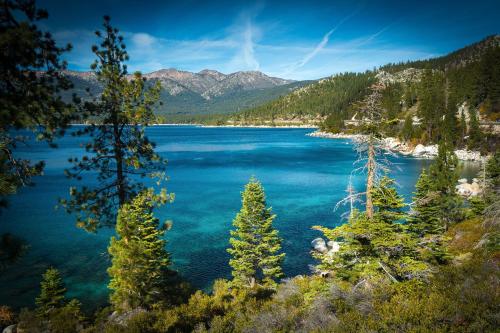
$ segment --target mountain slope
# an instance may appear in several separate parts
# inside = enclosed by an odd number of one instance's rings
[[[364,73],[346,73],[323,79],[275,100],[235,114],[215,118],[217,122],[248,124],[265,124],[276,123],[276,118],[283,124],[289,121],[320,124],[324,129],[339,130],[343,128],[344,120],[349,120],[357,114],[361,116],[355,106],[366,94],[370,85],[377,81],[384,83],[388,88],[384,95],[383,106],[390,110],[391,118],[396,117],[403,119],[406,115],[402,108],[417,107],[418,100],[424,97],[424,92],[419,83],[426,68],[442,76],[448,87],[442,87],[443,91],[448,90],[450,97],[458,104],[465,103],[474,108],[481,106],[481,115],[491,120],[497,119],[500,111],[500,73],[497,73],[500,62],[500,35],[495,35],[444,56],[425,60],[386,65],[375,71],[368,71]]]

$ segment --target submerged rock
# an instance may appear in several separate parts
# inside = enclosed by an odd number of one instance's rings
[[[328,252],[328,248],[324,239],[320,238],[315,238],[311,243],[312,246],[314,250],[320,252],[320,253],[324,253]]]

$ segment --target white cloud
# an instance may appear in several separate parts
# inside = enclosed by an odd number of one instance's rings
[[[324,35],[320,43],[315,47],[313,51],[307,54],[298,65],[299,68],[305,65],[306,64],[314,57],[325,47],[329,40],[330,36],[334,31],[333,29],[328,32],[328,33]]]
[[[255,70],[258,70],[260,66],[259,63],[255,57],[254,46],[254,40],[253,42],[254,34],[254,29],[250,20],[246,22],[244,33],[243,31],[243,41],[244,39],[242,51],[244,61],[247,66]]]
[[[133,33],[131,38],[134,45],[135,46],[139,48],[149,48],[153,46],[154,44],[158,42],[156,38],[146,33]]]

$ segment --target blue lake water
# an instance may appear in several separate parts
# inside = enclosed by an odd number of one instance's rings
[[[175,194],[175,202],[156,211],[159,218],[173,220],[173,228],[167,233],[168,249],[172,254],[175,268],[196,287],[208,289],[216,278],[230,278],[229,258],[226,251],[232,220],[240,207],[240,192],[253,174],[264,184],[268,202],[277,216],[275,224],[283,239],[283,250],[287,253],[283,271],[289,276],[309,273],[308,265],[313,263],[309,253],[311,240],[320,234],[310,228],[315,225],[334,226],[343,222],[340,216],[345,210],[334,211],[334,206],[344,195],[356,156],[349,141],[315,138],[304,135],[312,129],[205,128],[186,126],[160,126],[148,128],[148,136],[157,143],[157,150],[169,160],[167,172],[170,178],[166,188]],[[0,274],[0,303],[16,307],[32,305],[39,290],[40,276],[49,265],[58,268],[64,276],[69,296],[79,298],[87,308],[105,304],[108,294],[106,269],[109,264],[106,247],[113,230],[103,229],[96,234],[89,234],[75,226],[73,217],[60,210],[54,210],[58,197],[67,196],[70,181],[63,176],[63,169],[69,166],[67,157],[83,154],[79,144],[83,139],[68,136],[58,141],[59,149],[51,149],[41,142],[20,148],[19,154],[34,160],[47,160],[44,176],[36,178],[36,187],[25,188],[10,198],[10,207],[0,217],[0,233],[9,232],[22,236],[30,243],[29,251],[21,260]],[[397,178],[400,191],[408,200],[421,169],[430,161],[409,158],[394,158],[393,177]],[[363,175],[355,175],[352,182],[358,190],[363,191]]]

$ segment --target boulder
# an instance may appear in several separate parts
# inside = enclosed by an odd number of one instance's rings
[[[317,251],[321,253],[325,253],[328,252],[328,248],[324,239],[320,238],[315,238],[311,243],[311,245],[315,251]]]
[[[481,193],[481,189],[480,185],[476,182],[472,182],[474,183],[470,184],[471,196],[476,196],[480,194]]]
[[[482,190],[480,185],[479,184],[475,182],[471,184],[466,182],[467,183],[461,183],[458,185],[456,185],[456,190],[458,194],[465,197],[469,197],[476,196],[480,194]]]
[[[459,184],[463,184],[468,183],[468,180],[465,178],[461,178],[463,179],[459,179],[458,182]]]
[[[340,243],[339,243],[335,241],[329,241],[327,244],[327,245],[329,249],[328,253],[335,253],[339,251],[340,249]]]
[[[6,326],[8,327],[4,328],[3,333],[16,333],[17,331],[17,324],[13,324],[15,325]]]
[[[386,149],[391,150],[399,150],[401,147],[401,143],[397,138],[389,137],[387,138],[385,138],[383,144]]]
[[[456,190],[458,194],[465,197],[469,197],[471,194],[470,187],[469,189],[470,184],[466,183],[462,184],[460,184],[456,186]]]
[[[425,146],[421,144],[418,144],[415,148],[413,152],[413,156],[418,157],[428,157],[426,158],[437,156],[438,151],[438,147],[437,145],[433,145]]]

